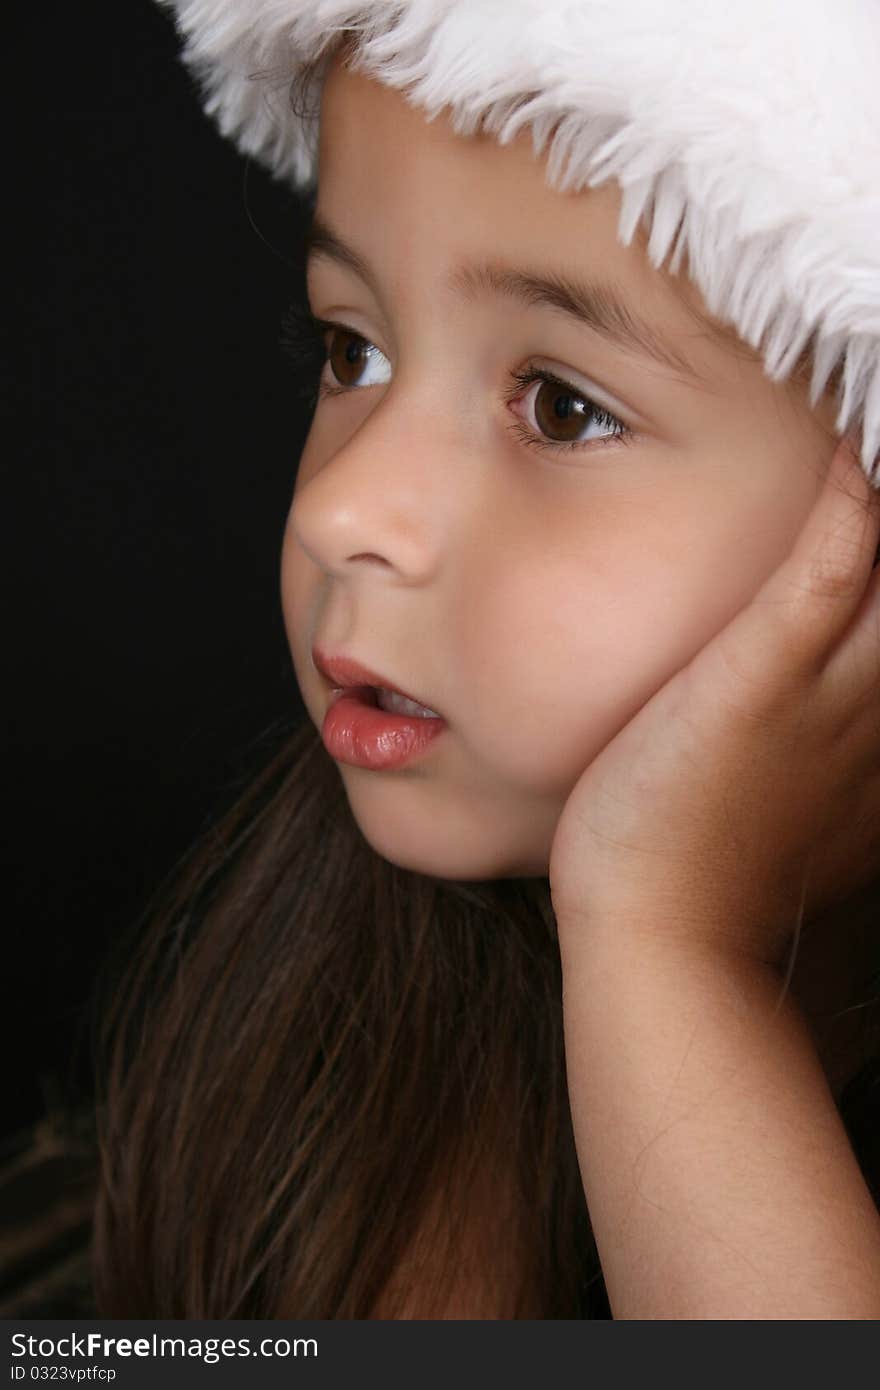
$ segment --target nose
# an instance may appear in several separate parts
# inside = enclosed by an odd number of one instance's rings
[[[424,430],[426,412],[403,408],[402,401],[393,412],[389,395],[339,447],[325,439],[325,429],[307,441],[288,524],[296,540],[318,567],[335,576],[353,575],[355,566],[377,566],[405,583],[424,583],[440,563],[461,498],[453,455],[462,449]]]

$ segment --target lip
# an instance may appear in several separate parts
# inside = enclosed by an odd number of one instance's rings
[[[370,686],[337,690],[324,716],[321,729],[322,743],[332,758],[340,763],[371,771],[392,771],[419,760],[443,733],[447,726],[443,718],[399,714],[385,711],[376,704],[375,692]]]
[[[354,659],[341,655],[332,655],[315,646],[312,650],[312,658],[316,669],[330,681],[334,688],[334,693],[365,686],[370,686],[392,691],[407,699],[440,713],[432,703],[419,695],[405,690],[388,678],[372,671]]]

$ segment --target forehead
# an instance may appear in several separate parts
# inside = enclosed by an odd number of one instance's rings
[[[651,266],[640,242],[624,248],[617,237],[621,193],[613,181],[597,189],[561,193],[547,184],[545,155],[534,153],[531,132],[524,130],[505,146],[485,131],[466,136],[456,133],[446,109],[431,118],[399,92],[362,73],[349,70],[338,56],[329,68],[322,99],[319,158],[320,202],[329,220],[377,241],[391,239],[412,258],[428,244],[435,255],[480,250],[521,262],[557,264],[586,271],[600,263],[607,277],[626,280],[642,300],[674,298],[665,283],[670,277]],[[689,282],[680,287],[685,297],[700,298]]]
[[[422,109],[411,104],[402,93],[352,69],[339,54],[329,66],[322,97],[319,160],[321,218],[358,244],[393,290],[405,296],[407,279],[429,280],[439,294],[452,286],[467,295],[469,280],[485,280],[484,274],[456,273],[456,266],[516,267],[546,275],[597,283],[622,307],[624,319],[635,319],[642,341],[654,340],[664,361],[674,361],[702,380],[704,367],[695,368],[694,341],[698,359],[712,372],[712,352],[744,348],[735,335],[716,338],[698,290],[686,277],[655,268],[647,258],[644,235],[637,234],[628,247],[619,242],[620,190],[613,180],[596,189],[560,192],[546,182],[546,149],[537,155],[527,128],[504,146],[485,131],[466,136],[457,133],[446,110],[429,119]]]
[[[457,133],[446,110],[429,118],[398,91],[348,67],[338,54],[329,66],[322,97],[319,158],[320,224],[328,224],[363,252],[391,293],[406,297],[409,282],[429,283],[437,296],[453,288],[466,296],[472,286],[486,283],[485,265],[490,264],[490,278],[509,267],[585,287],[607,328],[625,325],[623,334],[610,334],[622,346],[649,345],[647,355],[702,384],[744,362],[761,376],[760,356],[710,316],[698,290],[684,273],[674,275],[649,263],[645,234],[640,228],[628,247],[619,241],[620,190],[613,180],[596,189],[560,192],[546,182],[546,149],[537,155],[527,128],[504,146],[485,131],[466,136]],[[602,300],[612,302],[612,315],[605,314]],[[478,266],[475,274],[457,267]]]

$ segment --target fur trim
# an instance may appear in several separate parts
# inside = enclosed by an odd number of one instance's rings
[[[356,31],[359,68],[406,95],[430,120],[445,107],[462,135],[485,129],[504,144],[529,125],[538,155],[558,122],[548,153],[548,183],[571,192],[615,177],[623,188],[619,236],[626,245],[641,219],[648,230],[651,262],[677,268],[686,250],[691,274],[711,312],[762,354],[770,378],[782,379],[811,339],[816,352],[811,398],[814,405],[835,366],[843,361],[837,429],[862,428],[862,467],[880,489],[880,52],[879,0],[613,0],[272,0],[157,0],[173,10],[185,45],[183,57],[202,84],[205,109],[240,148],[303,191],[316,187],[317,122],[294,115],[287,100],[290,82],[302,65],[328,53],[341,29]],[[321,76],[307,99],[317,109]]]

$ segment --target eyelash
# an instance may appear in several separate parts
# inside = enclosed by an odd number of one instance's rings
[[[346,325],[315,317],[306,305],[296,300],[286,311],[283,319],[280,343],[283,352],[293,365],[300,386],[297,394],[311,410],[323,397],[343,395],[360,388],[341,385],[331,386],[320,383],[320,377],[330,356],[323,337],[327,331],[340,331],[372,346],[367,339]],[[563,443],[543,439],[521,421],[516,419],[508,429],[530,448],[538,452],[556,454],[604,447],[610,444],[628,445],[635,433],[617,417],[558,375],[529,363],[525,368],[509,373],[512,384],[504,393],[505,402],[512,403],[537,380],[555,385],[589,406],[590,416],[584,423],[594,423],[613,430],[609,437]]]

